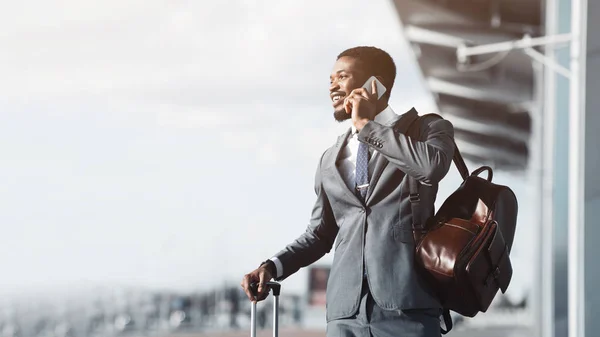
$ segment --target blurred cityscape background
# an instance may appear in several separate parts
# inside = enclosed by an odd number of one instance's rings
[[[115,336],[119,335],[158,336],[167,334],[200,332],[204,334],[230,330],[237,331],[241,329],[250,330],[250,306],[238,286],[227,285],[207,292],[180,293],[167,291],[145,291],[138,289],[115,288],[109,289],[98,288],[89,293],[66,294],[56,298],[23,298],[10,302],[4,302],[1,311],[0,336]],[[299,296],[294,294],[289,294],[280,299],[280,322],[285,327],[301,327],[304,306]],[[272,297],[259,306],[257,313],[257,326],[263,329],[272,325]]]
[[[499,294],[489,311],[470,319],[454,314],[455,329],[447,336],[597,336],[600,326],[591,313],[600,301],[595,285],[600,278],[600,270],[592,263],[598,231],[592,211],[600,206],[600,180],[593,174],[600,163],[595,129],[600,123],[595,94],[600,78],[600,37],[593,36],[594,16],[600,14],[600,6],[590,0],[350,0],[312,1],[166,1],[152,0],[85,2],[64,0],[4,3],[0,12],[0,176],[5,177],[0,193],[2,233],[0,237],[0,337],[217,336],[235,337],[249,334],[250,304],[238,285],[242,277],[304,231],[314,199],[313,180],[318,157],[350,125],[334,123],[328,93],[328,75],[338,53],[356,45],[373,45],[390,52],[399,70],[390,103],[397,114],[414,107],[421,113],[438,112],[454,124],[457,143],[471,170],[484,164],[494,168],[494,182],[512,187],[519,201],[519,218],[512,256],[514,275],[507,294]],[[332,253],[283,281],[280,307],[282,336],[325,336],[325,291]],[[272,327],[272,299],[258,304],[257,319],[261,337]],[[460,184],[459,174],[452,167],[439,190],[438,205]]]
[[[183,292],[142,290],[138,288],[97,288],[90,292],[62,294],[53,298],[41,296],[15,298],[11,301],[3,301],[0,311],[0,336],[70,337],[81,336],[159,336],[182,335],[221,335],[225,336],[248,335],[250,327],[250,306],[246,296],[238,285],[227,284],[205,292]],[[324,295],[324,284],[318,274],[328,275],[328,267],[311,267],[310,272],[309,289],[308,293],[282,293],[279,304],[279,323],[285,334],[303,332],[313,335],[323,335]],[[458,315],[454,316],[455,329],[450,336],[457,335],[478,336],[473,333],[496,328],[500,334],[515,331],[527,331],[528,327],[514,320],[525,320],[525,302],[513,304],[503,296],[492,310],[493,318],[473,319],[467,323]],[[257,329],[262,330],[271,330],[273,325],[273,296],[257,305]]]

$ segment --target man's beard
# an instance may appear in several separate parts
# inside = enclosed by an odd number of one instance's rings
[[[336,121],[341,122],[342,122],[351,118],[351,115],[347,113],[346,113],[345,109],[342,109],[334,111],[333,116]]]

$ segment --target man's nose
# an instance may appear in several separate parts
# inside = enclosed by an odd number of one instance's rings
[[[338,81],[333,80],[335,81],[331,82],[329,90],[330,92],[331,93],[335,91],[338,91],[340,87],[339,88],[339,84]]]

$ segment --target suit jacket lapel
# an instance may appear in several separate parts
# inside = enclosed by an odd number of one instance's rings
[[[332,154],[329,160],[328,169],[332,170],[332,174],[336,179],[339,185],[345,192],[349,198],[359,205],[362,205],[363,203],[353,190],[349,189],[346,183],[342,177],[341,173],[337,164],[341,151],[347,143],[351,133],[351,129],[348,129],[346,133],[338,137],[338,139],[333,149]]]

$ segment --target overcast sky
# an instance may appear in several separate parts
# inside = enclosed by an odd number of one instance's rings
[[[121,1],[111,0],[88,2],[65,0],[12,2],[0,12],[0,175],[4,181],[0,190],[2,232],[0,236],[0,286],[3,290],[52,288],[92,284],[116,284],[183,289],[209,288],[225,281],[237,284],[242,276],[305,231],[314,199],[313,178],[319,156],[350,125],[333,122],[327,79],[338,52],[357,45],[375,45],[389,52],[397,63],[398,73],[390,104],[399,114],[414,106],[421,112],[435,112],[435,103],[425,89],[416,63],[402,36],[401,27],[391,1],[238,1]],[[286,281],[291,289],[304,290],[306,274],[300,273]],[[448,192],[459,185],[450,183]]]

